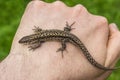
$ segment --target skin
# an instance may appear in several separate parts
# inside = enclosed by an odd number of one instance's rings
[[[61,48],[61,43],[59,42],[46,42],[42,44],[40,48],[39,48],[34,51],[29,51],[28,46],[19,44],[18,42],[22,37],[33,33],[32,28],[33,30],[34,26],[38,26],[43,29],[58,29],[63,30],[66,21],[68,21],[70,25],[71,23],[76,22],[73,26],[74,29],[71,32],[81,39],[81,40],[86,46],[89,51],[96,61],[103,65],[107,67],[113,67],[120,57],[120,33],[117,27],[114,23],[108,24],[107,19],[101,16],[97,16],[89,13],[86,9],[86,8],[81,5],[77,5],[73,7],[67,7],[66,5],[59,1],[57,1],[53,3],[46,3],[41,1],[35,0],[29,3],[24,13],[17,31],[13,41],[10,53],[7,58],[3,60],[0,64],[0,80],[53,80],[104,80],[111,74],[111,70],[106,72],[102,70],[96,68],[90,64],[84,56],[81,50],[73,45],[69,43],[67,45],[67,51],[64,51],[64,58],[62,58],[61,52],[56,52],[56,51],[60,46]]]

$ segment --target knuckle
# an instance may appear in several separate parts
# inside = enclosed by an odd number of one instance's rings
[[[32,5],[33,3],[33,1],[30,1],[27,6],[28,7]]]
[[[77,5],[73,8],[77,11],[81,11],[82,5]]]
[[[93,16],[95,17],[94,20],[96,27],[95,25],[95,29],[101,30],[102,29],[107,29],[108,27],[108,23],[106,18],[102,16]]]
[[[84,16],[89,14],[87,10],[83,5],[79,4],[77,5],[72,8],[73,12],[73,14],[72,14],[74,17],[81,18],[81,16]]]
[[[73,8],[77,11],[82,11],[80,12],[84,11],[82,12],[87,12],[87,10],[83,5],[79,4],[77,5]]]
[[[98,20],[100,24],[107,24],[108,23],[106,18],[102,16],[98,16]]]
[[[53,2],[53,5],[58,6],[64,6],[66,5],[62,2],[58,0],[58,1]]]
[[[46,3],[42,1],[36,0],[35,1],[31,1],[28,5],[29,6],[33,6],[31,7],[37,8],[41,6],[44,6]]]
[[[87,10],[83,5],[79,4],[74,7],[73,8],[73,12],[76,17],[77,17],[82,14],[88,14],[88,11]]]

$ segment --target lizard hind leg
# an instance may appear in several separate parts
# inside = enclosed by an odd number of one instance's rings
[[[75,28],[71,28],[75,23],[74,21],[70,26],[66,20],[66,27],[64,27],[64,31],[70,32],[72,29],[76,29]]]
[[[58,48],[59,49],[55,52],[57,52],[61,51],[62,55],[63,58],[63,51],[67,50],[66,49],[66,45],[67,39],[64,39],[64,41],[63,39],[61,43],[62,47]]]

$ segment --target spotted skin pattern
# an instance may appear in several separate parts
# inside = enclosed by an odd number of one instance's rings
[[[20,45],[21,44],[24,44],[29,45],[29,49],[31,50],[35,50],[36,48],[40,47],[43,42],[50,41],[57,41],[61,42],[62,47],[57,50],[57,52],[61,51],[62,53],[62,58],[63,56],[63,51],[66,50],[66,44],[67,42],[71,43],[77,47],[80,48],[86,58],[91,64],[99,69],[107,71],[110,70],[114,70],[119,69],[119,67],[115,68],[111,68],[105,67],[98,63],[91,55],[86,47],[78,37],[71,33],[70,32],[73,28],[70,27],[76,22],[74,22],[70,25],[69,26],[68,22],[66,22],[66,27],[64,27],[64,31],[56,29],[47,30],[43,30],[40,28],[35,26],[35,29],[32,30],[34,30],[34,34],[30,34],[32,35],[25,36],[19,40]]]

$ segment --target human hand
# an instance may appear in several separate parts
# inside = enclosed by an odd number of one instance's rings
[[[33,1],[29,3],[23,16],[19,27],[14,39],[10,53],[8,57],[1,63],[0,68],[0,75],[6,74],[4,75],[6,76],[0,76],[0,80],[13,79],[22,80],[26,79],[31,80],[40,80],[38,79],[45,80],[89,80],[103,80],[112,72],[106,72],[102,70],[100,70],[91,65],[87,60],[80,49],[73,45],[68,43],[67,48],[68,52],[64,51],[63,55],[65,56],[62,59],[61,52],[56,52],[57,49],[61,46],[59,42],[46,42],[42,44],[42,46],[34,51],[29,51],[28,46],[19,44],[18,42],[22,37],[33,33],[32,28],[33,30],[34,26],[38,26],[43,29],[58,29],[62,30],[65,26],[65,22],[68,21],[70,25],[71,23],[76,22],[73,26],[74,30],[70,31],[72,33],[79,37],[80,39],[85,45],[95,60],[104,66],[109,67],[113,67],[118,59],[119,59],[119,42],[120,44],[119,35],[120,33],[117,28],[116,29],[114,24],[112,24],[108,25],[107,20],[103,17],[90,14],[86,9],[86,8],[81,5],[77,5],[77,6],[71,8],[66,6],[62,3],[59,1],[49,4],[50,3],[45,3],[41,1]],[[4,67],[4,72],[3,70]]]

